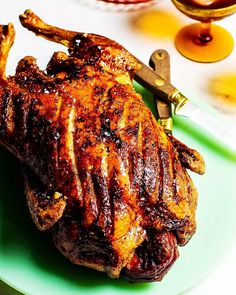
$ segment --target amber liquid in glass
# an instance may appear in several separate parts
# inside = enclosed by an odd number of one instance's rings
[[[224,58],[230,54],[234,46],[234,42],[232,36],[226,30],[219,26],[215,25],[211,25],[212,15],[209,19],[205,16],[204,21],[205,22],[193,24],[183,28],[177,35],[175,41],[176,46],[179,52],[189,59],[200,62],[213,62],[218,61]],[[204,10],[215,10],[225,8],[236,4],[236,0],[179,0],[180,3]]]

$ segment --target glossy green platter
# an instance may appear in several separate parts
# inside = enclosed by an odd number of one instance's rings
[[[73,265],[60,254],[55,249],[49,234],[39,232],[35,227],[29,215],[23,191],[23,182],[20,165],[17,160],[4,150],[0,149],[0,278],[14,288],[26,294],[39,295],[79,295],[89,294],[98,295],[125,295],[129,294],[162,295],[176,295],[190,288],[212,268],[229,249],[234,241],[236,233],[236,220],[235,216],[236,202],[236,155],[227,150],[202,130],[197,128],[190,120],[175,118],[174,123],[174,135],[191,147],[197,149],[204,156],[208,170],[204,176],[192,175],[199,192],[199,202],[197,214],[198,229],[196,234],[186,247],[180,249],[180,257],[171,270],[161,283],[143,284],[130,284],[121,279],[116,280],[110,279],[104,274],[86,268]],[[150,101],[151,95],[144,91],[141,87],[137,87],[147,101]]]

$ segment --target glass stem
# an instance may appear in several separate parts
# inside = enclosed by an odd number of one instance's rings
[[[205,43],[207,43],[211,41],[212,40],[211,29],[211,22],[201,22],[200,32],[198,36],[199,41],[204,44]]]

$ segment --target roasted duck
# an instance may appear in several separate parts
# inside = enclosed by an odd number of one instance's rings
[[[25,191],[30,212],[36,225],[41,231],[50,230],[56,246],[71,262],[106,272],[112,279],[121,276],[132,282],[160,281],[178,257],[177,245],[185,245],[195,232],[195,213],[197,201],[197,192],[186,169],[202,174],[205,168],[203,159],[198,152],[189,148],[170,135],[166,135],[133,87],[132,79],[138,66],[135,58],[119,44],[104,37],[92,34],[72,32],[47,25],[32,12],[28,10],[19,17],[22,25],[40,36],[68,47],[68,54],[61,52],[54,53],[45,72],[39,69],[34,58],[28,55],[19,62],[14,76],[6,77],[5,68],[8,54],[14,39],[14,25],[0,26],[0,143],[21,160],[25,176]]]

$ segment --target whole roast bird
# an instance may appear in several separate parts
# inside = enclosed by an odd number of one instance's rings
[[[14,39],[14,29],[12,24],[0,27],[0,143],[20,159],[24,167],[26,196],[31,215],[36,225],[41,231],[50,230],[56,246],[71,262],[105,272],[111,277],[116,278],[121,275],[131,282],[160,281],[178,257],[177,245],[185,245],[195,232],[195,213],[197,201],[197,192],[186,169],[202,174],[205,168],[204,161],[198,153],[164,132],[133,87],[132,79],[138,67],[136,59],[120,45],[102,36],[68,31],[47,25],[31,11],[27,11],[19,17],[22,25],[37,34],[68,47],[68,54],[61,52],[54,53],[45,71],[39,70],[35,58],[28,56],[18,62],[15,76],[6,77],[5,68],[8,54]]]

